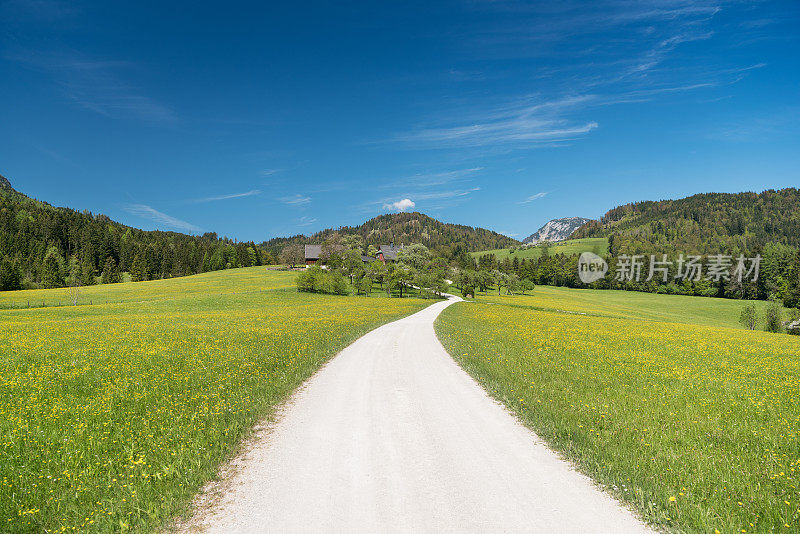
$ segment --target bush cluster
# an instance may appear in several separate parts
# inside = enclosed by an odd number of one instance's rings
[[[299,291],[342,295],[346,295],[349,293],[346,281],[344,277],[340,272],[324,270],[317,266],[311,266],[299,274],[296,281],[297,287]]]

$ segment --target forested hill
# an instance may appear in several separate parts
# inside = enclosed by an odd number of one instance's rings
[[[4,176],[0,175],[0,191],[11,192],[15,192],[10,183]]]
[[[264,248],[276,255],[286,244],[306,244],[321,243],[333,234],[338,232],[343,235],[360,235],[366,243],[375,245],[392,243],[399,244],[423,243],[437,255],[453,259],[463,253],[481,250],[503,248],[518,245],[519,242],[506,236],[486,229],[441,222],[419,212],[386,214],[376,217],[359,226],[323,230],[310,236],[299,235],[287,238],[275,238],[262,244]]]
[[[130,272],[132,280],[165,278],[233,267],[272,263],[272,258],[268,257],[253,243],[237,243],[210,233],[197,237],[174,232],[144,231],[114,222],[106,216],[57,207],[28,197],[14,190],[8,180],[0,176],[0,290],[45,287],[59,287],[76,283],[83,285],[96,283],[101,276],[104,282],[120,281],[122,272]]]
[[[611,253],[615,255],[653,252],[710,254],[753,255],[760,252],[767,243],[775,243],[797,248],[800,244],[800,190],[793,188],[778,190],[768,190],[761,193],[748,192],[735,194],[721,193],[700,194],[677,200],[649,201],[623,205],[608,211],[600,221],[591,221],[577,230],[570,238],[597,237],[609,237]]]

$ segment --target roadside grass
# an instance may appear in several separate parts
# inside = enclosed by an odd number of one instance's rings
[[[550,255],[560,254],[571,255],[577,255],[583,252],[594,252],[599,255],[603,255],[607,252],[608,246],[608,238],[584,238],[582,239],[568,240],[551,244],[548,248]],[[476,259],[485,254],[494,254],[499,262],[507,257],[513,260],[514,256],[520,259],[536,259],[540,257],[544,247],[540,246],[518,247],[512,253],[512,249],[494,249],[470,253]]]
[[[344,297],[298,293],[293,287],[295,274],[251,267],[170,280],[90,287],[82,294],[94,300],[94,305],[0,310],[0,532],[61,532],[154,531],[187,509],[192,496],[216,471],[250,429],[330,357],[372,328],[423,308],[431,302],[412,298],[396,299]],[[63,290],[43,290],[29,294],[32,299],[54,301]]]
[[[581,289],[547,286],[537,286],[531,295],[497,295],[496,291],[478,294],[477,301],[553,311],[565,311],[574,313],[634,319],[675,322],[709,326],[721,326],[733,328],[745,328],[738,322],[744,307],[751,304],[756,306],[759,328],[763,328],[763,317],[769,302],[679,295],[665,295],[632,291]]]
[[[800,344],[794,336],[720,327],[636,318],[594,316],[488,303],[492,298],[474,303],[459,303],[446,309],[435,324],[439,339],[462,367],[567,459],[657,526],[670,532],[800,532],[800,440]],[[663,299],[666,317],[672,316],[668,296],[652,295],[654,303]],[[553,295],[544,295],[540,303],[568,308],[568,302],[554,303]],[[702,309],[691,319],[701,323],[709,319]],[[607,311],[602,300],[594,301],[594,311]],[[657,314],[659,310],[643,309],[641,316]],[[583,293],[564,293],[562,301]]]

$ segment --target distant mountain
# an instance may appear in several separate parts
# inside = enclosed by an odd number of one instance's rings
[[[579,217],[568,217],[549,221],[536,232],[523,240],[524,244],[534,244],[545,241],[551,242],[564,240],[570,237],[578,228],[591,221],[590,219]]]
[[[609,237],[612,254],[633,254],[657,252],[681,252],[689,254],[755,254],[760,252],[767,243],[778,243],[797,248],[800,244],[800,191],[795,187],[779,190],[767,190],[760,193],[751,192],[735,193],[706,193],[675,200],[647,201],[623,205],[610,210],[598,221],[591,221],[576,231],[572,237]]]
[[[418,212],[398,213],[382,215],[369,220],[359,226],[327,229],[308,236],[300,235],[287,238],[274,238],[261,245],[275,255],[285,246],[293,243],[306,244],[321,243],[336,232],[345,235],[360,235],[366,243],[375,245],[392,243],[399,244],[422,243],[432,250],[437,255],[452,258],[464,253],[488,249],[505,248],[518,245],[519,242],[506,236],[486,229],[442,222]]]

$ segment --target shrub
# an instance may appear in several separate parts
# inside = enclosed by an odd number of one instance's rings
[[[296,285],[299,291],[345,295],[349,294],[346,281],[342,274],[337,271],[329,272],[322,269],[316,266],[311,266],[299,274],[296,280]]]
[[[739,321],[744,327],[750,330],[756,329],[757,317],[755,304],[752,303],[747,305],[743,308],[740,316]]]
[[[800,309],[794,309],[790,310],[789,314],[789,318],[787,328],[787,333],[794,335],[800,335],[800,326],[794,326],[800,324]]]
[[[773,301],[768,306],[765,311],[765,331],[770,332],[779,332],[781,329],[781,307],[778,303]]]
[[[323,272],[323,278],[324,282],[322,292],[331,294],[342,295],[346,295],[349,293],[346,281],[343,275],[337,271],[331,272]]]
[[[317,285],[316,281],[317,275],[321,273],[321,268],[313,266],[301,272],[297,277],[296,284],[299,291],[308,292],[314,292]]]

